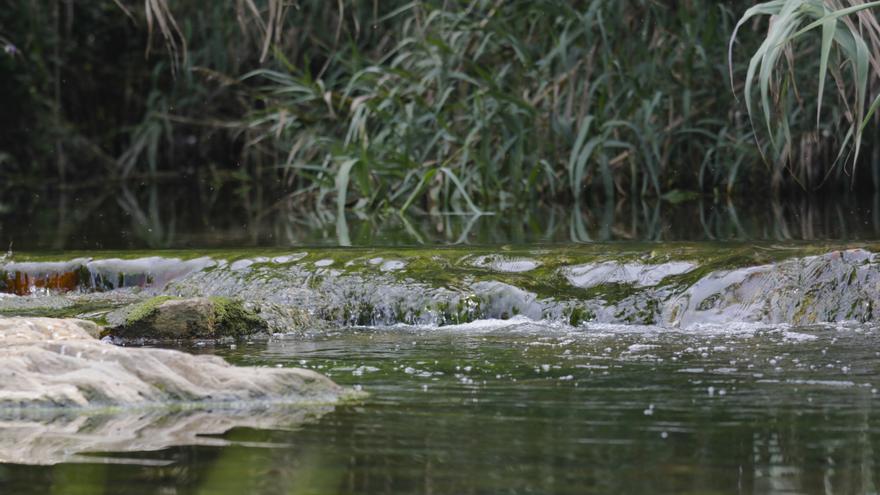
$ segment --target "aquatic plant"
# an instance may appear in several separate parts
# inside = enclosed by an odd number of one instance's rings
[[[245,208],[269,186],[286,195],[285,204],[314,212],[324,209],[471,213],[594,197],[686,197],[695,193],[725,194],[818,185],[827,170],[827,149],[816,130],[787,125],[790,140],[773,139],[772,143],[800,143],[799,167],[791,177],[758,167],[752,127],[727,90],[726,47],[741,6],[733,2],[706,3],[698,1],[597,0],[530,2],[442,2],[438,0],[370,2],[304,0],[292,5],[278,0],[230,0],[211,3],[117,0],[91,3],[16,1],[0,13],[0,31],[18,50],[16,57],[0,57],[0,103],[8,110],[0,119],[0,172],[7,181],[26,182],[34,177],[58,177],[65,181],[88,180],[98,174],[122,179],[196,176],[213,184],[234,181]],[[846,115],[848,100],[824,102],[828,114]],[[798,81],[814,67],[807,61],[790,67]],[[741,36],[745,52],[760,49],[757,38]],[[850,184],[840,173],[831,184]],[[736,63],[732,79],[744,79]],[[856,143],[867,131],[853,130]]]
[[[739,21],[730,39],[730,75],[733,82],[733,46],[740,28],[757,16],[772,16],[764,42],[754,53],[748,66],[743,91],[752,125],[763,129],[773,154],[770,158],[778,167],[792,162],[792,143],[791,121],[801,118],[799,110],[805,106],[804,97],[798,93],[796,64],[800,64],[798,42],[807,45],[809,56],[815,57],[814,49],[817,45],[814,31],[821,32],[818,59],[818,86],[815,99],[808,102],[815,107],[817,129],[821,130],[826,81],[831,74],[842,107],[830,109],[834,117],[828,127],[830,131],[844,135],[838,159],[848,152],[854,167],[859,158],[865,130],[880,103],[880,94],[876,95],[868,107],[867,100],[880,75],[880,22],[869,9],[880,7],[880,2],[860,0],[777,0],[758,4],[748,9]]]

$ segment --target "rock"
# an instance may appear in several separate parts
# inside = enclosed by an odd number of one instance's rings
[[[154,257],[135,260],[42,261],[0,262],[0,313],[63,317],[74,316],[108,321],[116,336],[161,340],[251,335],[254,331],[270,333],[317,334],[329,327],[355,325],[447,325],[482,319],[507,318],[518,315],[578,325],[594,323],[654,325],[682,330],[706,324],[755,323],[819,324],[846,321],[876,322],[880,318],[880,244],[846,245],[793,245],[771,246],[695,244],[645,245],[627,243],[619,246],[589,245],[533,249],[512,247],[482,248],[473,246],[415,250],[378,248],[316,251],[271,257],[231,253],[229,259],[199,258],[187,261]],[[59,274],[78,266],[86,267],[77,290],[62,292]],[[30,293],[26,296],[2,293],[3,274],[25,274],[26,292],[8,284],[7,290]],[[130,310],[119,310],[125,303],[160,296]],[[196,303],[170,301],[183,298],[209,298]],[[245,304],[259,305],[259,314],[247,310]]]
[[[65,407],[88,408],[144,407],[151,408],[185,405],[189,407],[260,403],[321,404],[335,403],[345,393],[343,389],[324,376],[309,370],[286,368],[234,367],[217,356],[203,355],[196,356],[173,350],[120,347],[95,339],[96,325],[79,320],[40,318],[0,318],[0,410]]]
[[[159,296],[137,304],[125,310],[124,320],[119,324],[110,328],[107,335],[127,339],[172,340],[191,339],[212,339],[224,337],[238,338],[266,331],[267,325],[256,313],[245,308],[241,301],[222,297],[178,299],[166,296]]]
[[[177,258],[150,257],[135,259],[121,259],[115,258],[95,260],[88,258],[77,258],[69,261],[49,262],[7,261],[0,257],[0,292],[21,295],[68,292],[78,290],[110,290],[131,287],[147,288],[164,286],[168,281],[215,265],[215,261],[207,257],[184,260]]]

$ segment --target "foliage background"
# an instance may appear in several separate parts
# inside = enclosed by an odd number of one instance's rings
[[[144,3],[125,0],[8,0],[0,18],[0,178],[8,184],[180,178],[268,185],[305,209],[320,206],[369,210],[394,209],[431,212],[463,212],[580,200],[585,197],[655,197],[791,195],[817,190],[847,193],[875,188],[880,179],[876,124],[868,127],[859,166],[834,165],[845,119],[845,98],[826,98],[822,111],[831,116],[815,127],[817,46],[809,37],[797,46],[798,91],[777,92],[790,124],[792,148],[787,161],[763,161],[743,104],[734,97],[727,71],[727,40],[748,2],[700,0],[420,0],[216,0],[149,0]],[[741,32],[734,53],[734,86],[741,95],[746,64],[767,29],[767,19],[756,18]]]

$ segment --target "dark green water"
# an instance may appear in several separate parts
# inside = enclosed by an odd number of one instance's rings
[[[511,322],[479,322],[462,327],[427,328],[341,329],[315,337],[185,349],[217,354],[239,365],[304,366],[327,374],[343,385],[360,387],[371,395],[362,402],[312,412],[304,419],[294,411],[256,410],[238,414],[218,410],[199,418],[230,426],[222,433],[164,442],[155,451],[133,445],[120,452],[92,452],[74,462],[41,466],[81,451],[100,435],[114,435],[98,419],[73,413],[51,418],[0,418],[0,453],[16,453],[17,463],[0,464],[0,494],[342,494],[789,493],[877,494],[880,483],[880,328],[875,326],[779,327],[719,326],[676,333],[649,327],[589,326],[576,329],[519,320]],[[875,240],[880,238],[880,196],[837,201],[731,202],[701,197],[682,203],[658,201],[601,202],[481,216],[420,212],[336,216],[334,211],[303,212],[281,198],[255,191],[216,191],[212,185],[198,184],[194,188],[148,186],[72,190],[8,191],[0,199],[0,254],[12,242],[14,250],[292,247],[311,246],[424,246],[458,244],[564,245],[597,241],[778,241]],[[157,435],[174,439],[176,430],[193,430],[192,415],[172,413],[150,420]],[[67,440],[59,447],[41,445],[41,430]],[[135,427],[140,418],[134,412],[116,419],[120,429]]]
[[[56,186],[24,187],[0,183],[0,253],[11,245],[15,251],[186,248],[221,248],[313,246],[405,246],[475,244],[585,243],[599,241],[703,241],[874,240],[880,238],[880,193],[869,196],[725,199],[711,196],[671,196],[664,199],[628,198],[606,200],[590,197],[577,204],[538,205],[525,209],[503,209],[479,216],[472,212],[424,211],[414,207],[402,214],[390,208],[373,213],[358,210],[339,217],[334,208],[306,208],[286,191],[246,184],[194,180],[182,182],[130,184],[95,184],[64,188]]]
[[[876,493],[880,484],[880,414],[880,332],[872,327],[779,328],[744,326],[709,327],[682,334],[645,327],[596,326],[578,329],[513,320],[440,328],[345,329],[310,340],[291,340],[188,349],[219,354],[237,364],[303,366],[325,372],[342,384],[361,387],[371,394],[363,403],[340,406],[295,428],[235,428],[217,437],[218,445],[174,446],[151,452],[104,453],[94,462],[50,466],[0,465],[0,492],[20,494],[66,493],[247,494],[536,493]]]

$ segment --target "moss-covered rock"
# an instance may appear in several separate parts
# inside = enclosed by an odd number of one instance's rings
[[[849,320],[878,321],[873,309],[880,306],[880,244],[842,245],[815,244],[776,245],[688,243],[625,243],[532,248],[480,246],[437,248],[323,248],[299,253],[265,250],[177,253],[128,259],[116,253],[98,259],[82,256],[69,261],[15,255],[17,260],[0,264],[0,270],[26,281],[31,294],[0,297],[0,314],[88,318],[116,329],[118,335],[164,339],[239,337],[265,327],[271,332],[310,334],[335,325],[442,325],[516,316],[565,322],[577,326],[585,322],[647,324],[681,328],[707,323],[753,322],[807,324]],[[66,292],[52,284],[75,266],[81,266],[81,279],[90,281]],[[149,300],[129,310],[118,310],[124,304],[162,294],[173,296]],[[171,302],[180,298],[209,298],[198,304]],[[237,301],[260,306],[259,316]],[[117,280],[106,287],[96,280]]]
[[[213,305],[216,329],[220,337],[231,337],[240,338],[260,332],[265,332],[267,328],[266,322],[254,311],[246,308],[242,301],[234,299],[222,297],[212,297],[208,299]]]
[[[105,334],[115,337],[130,339],[179,340],[194,339],[213,339],[227,337],[239,338],[267,331],[267,325],[254,311],[247,309],[241,301],[222,297],[200,298],[178,298],[167,296],[157,296],[129,307],[124,322],[108,329]]]

